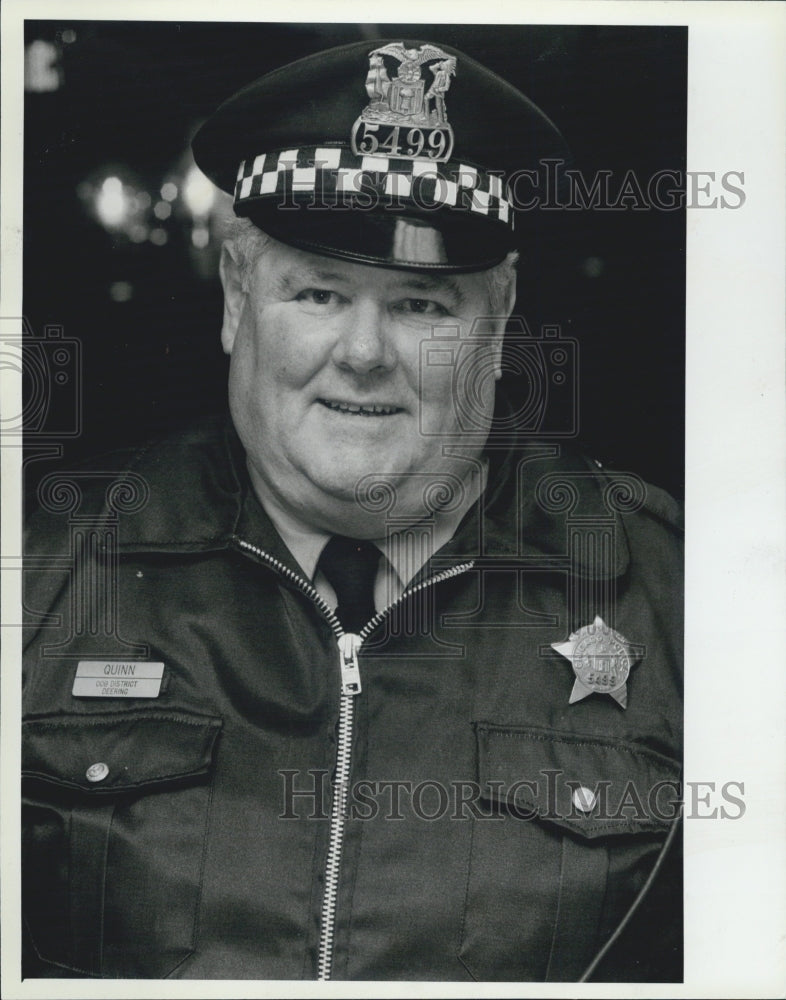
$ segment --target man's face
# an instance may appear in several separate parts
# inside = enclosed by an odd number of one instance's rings
[[[443,444],[461,432],[457,411],[466,401],[454,398],[453,366],[421,364],[421,343],[431,340],[434,325],[458,327],[462,337],[468,336],[474,319],[491,313],[483,274],[439,276],[362,265],[311,254],[274,242],[257,260],[244,293],[236,266],[226,251],[222,267],[225,295],[224,350],[231,355],[229,390],[231,414],[246,452],[253,483],[315,528],[368,537],[384,535],[384,521],[358,507],[355,489],[360,480],[374,473],[395,489],[396,505],[391,514],[418,519],[429,512],[423,505],[424,472],[435,481],[446,473],[466,479],[482,449],[476,429],[493,415],[493,390],[471,404],[475,443],[464,451],[465,459],[443,456]],[[498,369],[503,323],[489,341],[492,366]]]

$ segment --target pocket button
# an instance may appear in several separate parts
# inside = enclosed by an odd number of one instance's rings
[[[592,811],[596,804],[597,798],[593,792],[585,786],[581,786],[573,791],[572,800],[575,807],[583,812],[588,813]]]
[[[87,780],[93,783],[102,781],[109,775],[109,769],[106,763],[102,762],[95,762],[86,770],[86,776]]]

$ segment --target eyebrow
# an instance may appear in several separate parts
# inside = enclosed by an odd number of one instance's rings
[[[277,291],[288,294],[295,286],[301,285],[305,282],[312,282],[319,283],[346,282],[347,278],[339,272],[326,269],[307,267],[291,268],[280,275],[276,276],[274,284]]]

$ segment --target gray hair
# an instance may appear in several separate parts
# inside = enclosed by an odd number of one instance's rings
[[[244,293],[249,291],[251,274],[260,256],[274,244],[274,239],[247,219],[238,217],[230,221],[225,241],[231,251],[240,272],[241,284]],[[483,272],[486,282],[491,315],[506,315],[508,310],[508,298],[511,282],[515,288],[516,267],[519,257],[518,251],[511,251],[501,263]]]

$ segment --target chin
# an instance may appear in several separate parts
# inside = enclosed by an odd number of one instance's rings
[[[311,471],[309,478],[314,487],[323,494],[343,504],[352,504],[360,517],[393,512],[401,500],[402,488],[407,479],[407,472],[412,466],[383,455],[377,451],[371,455],[359,456],[335,455],[328,465],[321,464],[319,468]]]
[[[313,477],[311,481],[319,492],[339,501],[357,503],[357,498],[359,494],[359,485],[368,476],[371,484],[377,481],[391,482],[393,477],[383,473],[376,474],[368,469],[355,473],[343,469],[341,474],[337,474]],[[362,487],[363,493],[367,490],[369,483],[365,482]]]
[[[403,456],[386,452],[383,446],[374,448],[326,447],[319,459],[312,467],[312,481],[326,489],[353,493],[357,483],[369,476],[383,478],[394,482],[403,474],[412,467]]]
[[[344,477],[340,478],[336,477],[319,477],[321,478],[312,479],[312,483],[318,495],[327,497],[331,499],[345,503],[350,502],[355,503],[356,491],[356,480]]]

